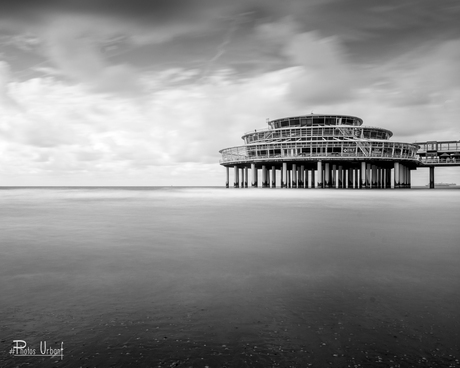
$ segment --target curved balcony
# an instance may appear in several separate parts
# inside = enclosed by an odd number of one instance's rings
[[[333,115],[313,114],[300,116],[289,117],[278,119],[273,120],[267,123],[273,128],[276,129],[291,127],[298,127],[321,126],[336,126],[340,125],[351,126],[360,126],[363,124],[363,120],[359,118],[354,116],[342,115]]]
[[[418,161],[417,153],[418,145],[399,142],[356,140],[354,141],[327,141],[309,142],[309,144],[285,143],[258,144],[233,147],[221,150],[222,157],[221,164],[233,164],[253,162],[276,161],[309,161],[328,160],[332,161],[375,160],[384,161],[405,160]]]
[[[246,144],[259,143],[281,142],[302,140],[304,141],[315,138],[338,139],[373,139],[388,140],[393,134],[391,131],[381,128],[365,126],[366,127],[350,127],[341,125],[343,126],[329,127],[315,127],[293,128],[270,129],[256,130],[244,134],[242,138]]]

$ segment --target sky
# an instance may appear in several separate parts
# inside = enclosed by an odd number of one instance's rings
[[[245,132],[266,127],[266,120],[312,113],[353,115],[363,119],[365,125],[381,127],[393,131],[392,141],[459,140],[460,92],[460,2],[456,0],[387,0],[169,0],[17,0],[0,2],[0,186],[65,185],[152,185],[224,185],[225,169],[219,165],[220,149],[243,144],[241,137]],[[460,181],[460,168],[438,169],[437,181]],[[428,169],[419,169],[415,178],[428,182]]]

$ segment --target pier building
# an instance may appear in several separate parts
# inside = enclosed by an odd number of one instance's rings
[[[248,132],[242,136],[244,144],[221,150],[222,158],[219,163],[226,168],[226,187],[230,187],[230,172],[233,171],[233,186],[237,188],[257,187],[312,188],[411,188],[411,171],[421,166],[430,166],[430,187],[434,180],[434,167],[447,162],[439,157],[440,148],[445,142],[430,142],[414,143],[391,141],[393,133],[386,129],[363,125],[363,120],[355,116],[310,114],[310,115],[290,117],[267,121],[268,127]],[[449,143],[453,150],[448,157],[460,152],[460,143],[453,141]],[[457,164],[452,159],[449,164]]]

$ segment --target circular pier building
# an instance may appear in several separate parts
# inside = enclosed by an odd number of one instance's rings
[[[392,135],[391,131],[375,127],[363,126],[363,120],[357,117],[344,115],[328,115],[313,114],[304,116],[289,117],[268,121],[268,128],[245,133],[242,137],[244,144],[219,151],[222,155],[220,162],[226,169],[226,187],[230,186],[230,171],[233,171],[233,186],[237,188],[257,187],[312,188],[409,188],[411,184],[411,171],[417,167],[418,161],[417,155],[418,145],[409,143],[388,141]]]

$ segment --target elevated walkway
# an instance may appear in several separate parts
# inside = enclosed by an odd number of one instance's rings
[[[445,167],[460,166],[460,141],[428,141],[426,142],[420,142],[414,143],[419,146],[417,153],[419,160],[419,167],[429,167],[430,172],[429,175],[429,188],[435,188],[435,167]]]
[[[460,141],[428,141],[426,142],[419,142],[413,143],[419,146],[417,153],[421,167],[433,167],[460,166]]]

